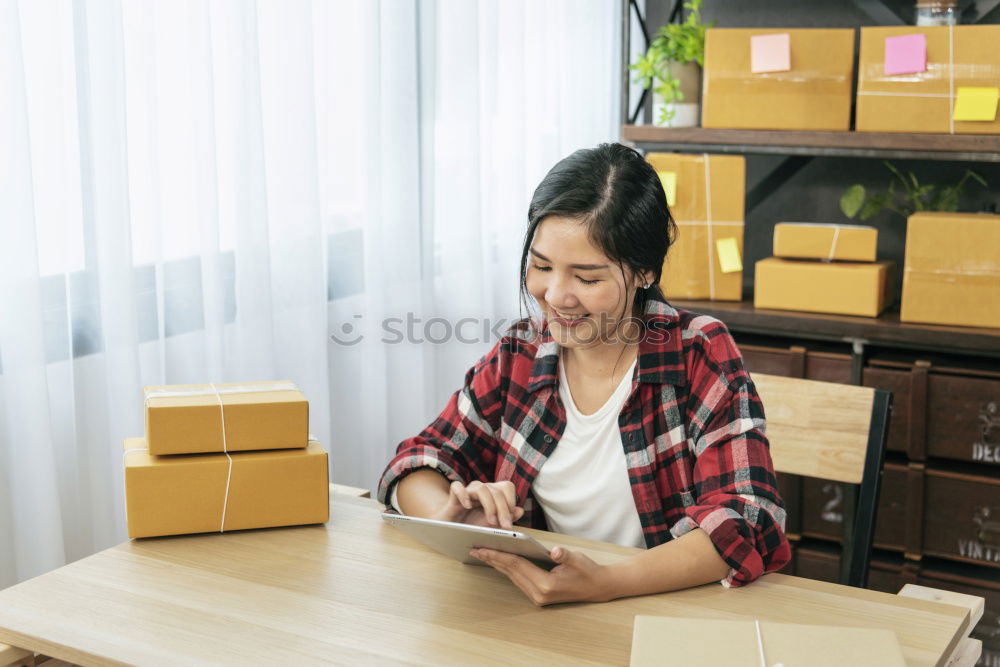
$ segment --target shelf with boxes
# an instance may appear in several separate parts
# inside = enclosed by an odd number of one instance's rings
[[[644,143],[671,142],[697,144],[791,148],[813,150],[820,156],[828,151],[882,151],[970,153],[993,162],[990,135],[999,135],[1000,70],[1000,25],[864,26],[857,28],[775,27],[738,28],[706,26],[698,37],[686,21],[676,32],[688,34],[687,41],[663,29],[651,43],[638,9],[634,5],[646,38],[647,53],[630,65],[631,19],[628,6],[624,8],[622,31],[624,50],[621,120],[624,139]],[[664,98],[655,120],[645,90],[635,111],[631,113],[630,80],[632,69],[645,89],[651,86]],[[678,71],[701,62],[701,83],[677,100]],[[682,102],[699,104],[699,113],[679,114]],[[636,125],[640,110],[645,110],[646,121],[662,127]],[[689,132],[658,133],[661,128],[683,128]],[[652,17],[659,3],[653,2],[648,9]],[[689,19],[701,21],[697,8]],[[973,140],[962,140],[963,135],[979,135]],[[679,17],[675,8],[670,20]]]
[[[641,110],[652,121],[652,105],[641,100],[632,114],[626,62],[623,69],[621,139],[641,150],[659,174],[680,231],[673,252],[686,255],[667,259],[662,287],[673,305],[721,319],[733,333],[750,371],[869,386],[893,391],[893,407],[869,588],[895,593],[907,582],[986,597],[986,614],[973,633],[1000,665],[1000,318],[1000,282],[995,254],[1000,245],[1000,216],[910,217],[905,252],[895,258],[904,275],[901,309],[886,299],[867,316],[806,311],[819,304],[811,302],[794,311],[786,299],[767,309],[739,276],[753,270],[758,289],[761,264],[744,267],[716,245],[731,237],[742,254],[744,235],[753,238],[754,228],[744,224],[753,209],[814,158],[842,157],[1000,163],[1000,120],[995,115],[1000,66],[1000,25],[930,28],[902,26],[839,30],[709,29],[706,34],[701,127],[663,127],[635,124]],[[788,508],[787,528],[795,557],[785,571],[806,577],[836,581],[843,510],[852,506],[849,487],[783,474],[778,480]],[[728,174],[747,155],[786,155],[783,163],[748,192],[743,181]],[[777,237],[775,255],[797,263],[798,278],[771,280],[772,284],[795,284],[821,260],[844,260],[839,256],[786,254]],[[757,38],[786,50],[774,72],[754,62]],[[817,286],[842,285],[843,262],[832,261],[838,280],[811,279]],[[625,55],[629,53],[629,6],[624,6]],[[849,258],[874,270],[874,256]],[[875,282],[856,294],[883,291]],[[662,3],[646,3],[651,16]],[[668,20],[679,19],[676,5]]]
[[[717,129],[700,127],[680,128],[667,128],[648,125],[622,125],[620,138],[645,151],[716,152],[721,153],[799,155],[818,157],[841,157],[948,160],[982,162],[1000,162],[1000,135],[969,135],[836,131]]]

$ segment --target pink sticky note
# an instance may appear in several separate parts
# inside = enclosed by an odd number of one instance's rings
[[[885,38],[885,54],[884,71],[885,75],[891,75],[922,72],[926,71],[926,37],[923,33]]]
[[[779,34],[759,35],[751,37],[751,71],[755,73],[787,71],[791,70],[790,63],[790,34]]]

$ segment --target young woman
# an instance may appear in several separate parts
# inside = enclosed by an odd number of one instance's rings
[[[542,318],[521,320],[466,374],[465,383],[435,420],[418,435],[402,442],[379,482],[378,498],[404,514],[507,528],[518,524],[647,549],[613,565],[598,565],[583,554],[556,546],[550,555],[560,564],[549,572],[520,557],[482,548],[472,554],[509,577],[535,604],[606,600],[678,589],[716,581],[728,586],[741,586],[786,564],[791,553],[783,531],[785,511],[777,490],[760,401],[729,331],[717,319],[670,307],[659,288],[662,265],[676,230],[658,176],[638,152],[616,143],[574,153],[554,166],[537,188],[530,204],[521,265],[521,296],[534,298]]]

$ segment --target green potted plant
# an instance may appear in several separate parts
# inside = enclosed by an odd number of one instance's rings
[[[689,13],[683,22],[664,25],[659,29],[646,52],[629,68],[636,73],[634,81],[653,92],[653,125],[668,127],[693,127],[699,125],[701,85],[701,72],[704,62],[705,29],[714,26],[714,21],[707,26],[701,22],[700,9],[703,0],[689,0],[683,4]]]
[[[987,183],[978,173],[967,169],[958,183],[951,185],[921,184],[913,172],[909,171],[904,174],[890,162],[884,161],[885,166],[890,170],[893,176],[886,191],[868,195],[864,187],[859,184],[852,185],[845,191],[840,200],[841,211],[849,218],[859,217],[863,222],[885,210],[893,211],[906,218],[918,211],[957,211],[960,197],[967,183],[970,179],[985,187]],[[896,182],[901,183],[902,191],[896,189]]]

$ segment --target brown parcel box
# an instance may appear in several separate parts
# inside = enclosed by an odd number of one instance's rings
[[[671,172],[676,174],[676,202],[669,208],[678,228],[676,241],[668,253],[659,285],[667,298],[740,301],[742,297],[742,271],[723,272],[717,245],[718,240],[734,238],[741,259],[743,253],[745,160],[743,156],[691,155],[664,153],[648,153],[646,158],[658,173]]]
[[[877,240],[878,233],[876,228],[870,226],[806,223],[783,223],[775,224],[773,239],[773,255],[782,258],[858,261],[876,261]]]
[[[771,257],[756,262],[754,307],[877,317],[889,304],[892,262],[854,263],[789,260]]]
[[[906,664],[895,633],[888,629],[826,626],[785,623],[754,619],[752,615],[739,619],[691,618],[637,615],[634,622],[630,667],[651,667],[665,664],[740,667],[758,667],[762,665],[808,665],[812,667],[875,667],[902,667]],[[671,659],[663,660],[668,653]]]
[[[854,29],[749,29],[710,29],[706,31],[702,115],[702,126],[708,128],[798,130],[850,130],[854,51]],[[790,34],[791,71],[756,73],[751,72],[751,37],[771,34]]]
[[[932,212],[921,212],[910,216],[907,227],[901,310],[901,321],[950,325],[1000,328],[1000,215]]]
[[[173,385],[144,387],[146,435],[151,455],[160,455],[295,448],[305,447],[308,440],[308,401],[293,383],[285,381],[274,382],[220,383],[213,385]],[[225,448],[222,431],[223,417],[225,425]]]
[[[993,121],[952,121],[955,96],[959,87],[997,87],[1000,83],[1000,25],[973,25],[953,27],[931,26],[865,27],[861,29],[857,98],[856,130],[863,131],[932,133],[1000,134],[1000,115]],[[926,72],[885,75],[885,38],[923,33],[927,37]],[[955,51],[953,60],[950,56],[952,45]]]
[[[143,438],[125,439],[125,483],[128,536],[134,538],[319,523],[328,521],[329,501],[327,452],[314,440],[302,449],[246,452],[231,454],[232,470],[226,454],[201,454],[154,457],[147,452]]]

